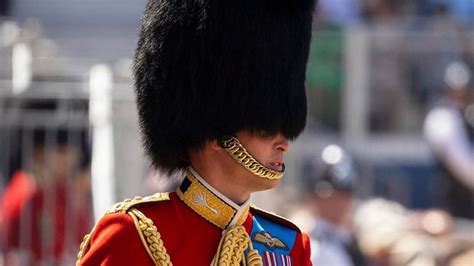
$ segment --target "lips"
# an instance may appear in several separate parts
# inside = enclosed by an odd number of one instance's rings
[[[269,168],[275,171],[279,172],[283,172],[285,168],[285,166],[283,162],[271,162],[273,163],[269,163]]]

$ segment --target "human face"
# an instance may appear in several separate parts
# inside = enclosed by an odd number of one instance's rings
[[[56,145],[58,146],[48,147],[41,146],[35,147],[31,163],[33,173],[40,183],[46,184],[63,181],[75,170],[79,167],[79,153],[76,147],[61,144]]]
[[[470,88],[466,87],[466,88],[454,90],[453,88],[451,91],[451,96],[454,101],[462,108],[466,108],[471,102],[472,104],[472,96]]]
[[[284,153],[288,151],[289,147],[289,141],[280,133],[273,135],[267,135],[263,133],[255,133],[247,131],[240,131],[235,135],[246,149],[259,163],[268,168],[280,172],[284,170]],[[248,177],[249,181],[259,190],[262,190],[272,188],[278,185],[279,181],[277,180],[270,180],[256,176],[245,169],[241,167],[243,171],[248,172],[243,175]]]

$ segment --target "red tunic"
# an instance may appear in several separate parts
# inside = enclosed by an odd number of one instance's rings
[[[216,225],[207,220],[205,215],[197,208],[187,203],[179,192],[169,193],[169,198],[156,201],[138,203],[133,206],[153,221],[159,232],[164,245],[173,265],[209,265],[216,254],[223,230]],[[88,245],[84,247],[82,258],[77,265],[155,265],[154,261],[144,247],[134,222],[130,215],[122,211],[107,214],[101,219],[93,230]],[[249,211],[246,211],[242,225],[250,236],[254,247],[259,253],[263,260],[264,265],[312,265],[310,261],[310,249],[308,236],[300,231],[297,227],[287,220],[251,207]],[[215,205],[209,204],[208,209]]]

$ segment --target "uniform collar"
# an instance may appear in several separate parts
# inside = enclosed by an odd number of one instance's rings
[[[181,184],[177,189],[177,194],[182,201],[195,212],[208,221],[221,229],[225,229],[232,225],[242,225],[246,219],[248,215],[250,205],[248,200],[241,205],[238,205],[218,191],[206,182],[191,166],[186,172],[186,176]]]

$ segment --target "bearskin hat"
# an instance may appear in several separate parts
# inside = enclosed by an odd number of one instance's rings
[[[261,131],[271,134],[280,132],[290,139],[294,139],[304,129],[307,109],[304,86],[305,72],[311,34],[312,14],[315,0],[149,0],[142,20],[133,68],[136,90],[136,97],[140,123],[145,149],[155,167],[172,173],[189,165],[188,154],[191,149],[198,149],[208,140],[233,135],[240,130]]]

